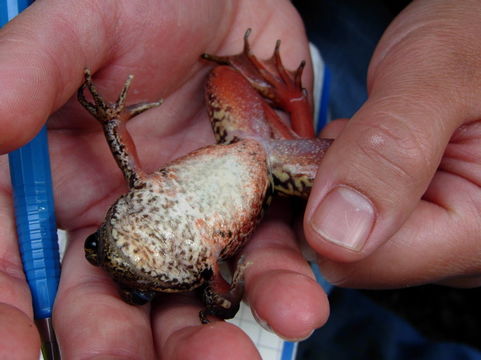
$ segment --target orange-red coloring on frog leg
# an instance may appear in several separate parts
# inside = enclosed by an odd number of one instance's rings
[[[312,115],[312,109],[308,99],[307,91],[303,88],[301,79],[305,64],[303,60],[295,72],[291,72],[285,69],[282,63],[280,55],[280,40],[276,44],[273,56],[267,60],[261,61],[251,52],[248,37],[250,33],[250,28],[244,36],[244,49],[240,54],[228,56],[218,56],[204,53],[201,58],[230,67],[230,71],[223,69],[226,67],[218,67],[213,71],[220,71],[214,77],[225,76],[226,82],[232,82],[231,90],[233,97],[244,97],[246,90],[245,82],[259,93],[262,101],[258,104],[264,108],[264,121],[270,124],[276,138],[311,138],[315,136]],[[290,123],[287,127],[273,109],[279,109],[287,113],[290,118]],[[221,80],[217,80],[217,84],[221,84]],[[258,115],[253,110],[253,115]],[[207,93],[209,93],[209,87],[207,87]],[[233,74],[237,72],[240,76]],[[209,105],[209,94],[207,98]]]
[[[276,112],[271,109],[264,99],[251,85],[246,78],[237,71],[227,66],[218,66],[211,71],[206,84],[206,102],[212,126],[216,135],[218,143],[228,143],[237,138],[244,138],[254,135],[265,139],[274,138],[292,139],[298,136],[279,118]]]

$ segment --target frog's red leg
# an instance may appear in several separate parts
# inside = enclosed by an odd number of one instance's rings
[[[112,153],[118,165],[122,171],[130,187],[134,187],[139,184],[142,173],[136,150],[135,145],[126,127],[126,122],[133,117],[149,109],[160,105],[161,101],[149,103],[142,103],[129,106],[125,106],[126,98],[133,76],[131,74],[127,79],[116,102],[112,103],[105,102],[93,83],[90,71],[86,68],[84,72],[85,80],[84,84],[79,89],[77,94],[79,102],[101,123],[108,143]],[[89,91],[93,99],[93,103],[87,100],[84,93],[86,88]]]
[[[311,106],[309,102],[306,90],[302,86],[301,78],[305,63],[303,60],[295,72],[290,72],[285,69],[282,63],[279,50],[280,48],[280,41],[277,42],[272,58],[266,61],[260,61],[251,53],[248,38],[251,29],[248,29],[244,37],[244,49],[240,54],[229,56],[217,56],[203,53],[202,58],[212,61],[222,65],[228,65],[241,73],[258,92],[274,106],[283,110],[290,114],[291,120],[291,126],[295,133],[301,137],[308,138],[314,137],[314,133]]]
[[[207,316],[209,315],[213,315],[222,319],[230,319],[234,317],[238,311],[243,294],[244,288],[244,271],[248,265],[245,261],[243,257],[241,257],[238,262],[231,284],[228,284],[221,275],[218,269],[214,269],[214,274],[212,278],[204,289],[203,297],[206,308],[199,313],[199,318],[203,324],[209,323]]]
[[[262,97],[238,71],[226,66],[220,66],[213,69],[209,75],[205,87],[206,102],[211,123],[218,143],[229,143],[236,139],[252,135],[256,135],[262,138],[296,138],[297,136],[290,128],[283,123],[277,114],[266,102]]]
[[[305,198],[309,196],[319,165],[326,152],[334,140],[331,139],[312,138],[314,139],[272,140],[267,140],[263,142],[269,155],[269,161],[274,184],[274,190],[278,193],[291,196],[297,196]]]

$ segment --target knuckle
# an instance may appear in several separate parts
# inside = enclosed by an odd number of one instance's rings
[[[425,135],[425,132],[417,131],[414,127],[407,125],[402,121],[397,120],[384,123],[380,122],[376,124],[368,124],[361,129],[361,134],[357,138],[357,145],[361,153],[369,159],[376,174],[382,174],[385,180],[399,184],[401,181],[407,185],[416,185],[423,182],[426,178],[433,171],[432,156],[432,149],[429,148],[429,139],[420,135],[421,134]],[[385,113],[382,118],[387,118]],[[393,115],[387,115],[392,119]]]

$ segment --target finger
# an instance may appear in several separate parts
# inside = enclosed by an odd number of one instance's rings
[[[292,340],[304,338],[311,334],[314,329],[326,322],[328,314],[328,304],[326,296],[315,281],[309,266],[300,254],[292,232],[285,223],[285,219],[276,218],[263,223],[244,251],[245,260],[249,265],[246,270],[246,297],[255,315],[263,325],[281,336]],[[215,321],[208,325],[199,325],[198,313],[201,308],[199,301],[189,295],[167,296],[155,304],[154,317],[154,332],[157,340],[158,352],[162,354],[162,358],[173,359],[221,358],[226,356],[233,359],[260,358],[254,346],[244,333],[236,327],[225,322]]]
[[[350,119],[337,119],[328,123],[322,130],[319,136],[321,138],[328,138],[333,139],[337,138],[347,124],[349,120]]]
[[[105,32],[105,27],[98,13],[82,10],[71,1],[69,9],[59,3],[55,4],[51,1],[44,1],[35,3],[3,28],[0,33],[0,77],[2,84],[10,92],[2,92],[0,108],[2,127],[9,130],[2,132],[0,140],[1,151],[6,152],[25,142],[35,134],[51,112],[70,97],[80,82],[81,68],[87,65],[86,59],[96,58],[96,66],[99,60],[93,51],[98,50],[101,57],[111,42]],[[98,36],[87,36],[92,30],[76,28],[75,24],[88,24],[99,30]],[[79,22],[72,21],[74,16],[78,16]],[[86,18],[90,12],[91,19]]]
[[[62,356],[66,358],[105,358],[109,357],[117,359],[132,358],[155,359],[149,313],[148,308],[128,305],[119,298],[116,286],[110,278],[101,270],[89,264],[83,254],[83,239],[89,234],[84,230],[74,234],[64,257],[62,267],[62,275],[54,310],[53,318]]]
[[[13,206],[10,195],[5,190],[4,184],[2,184],[0,194],[0,358],[10,358],[21,359],[38,357],[40,346],[40,339],[33,320],[33,315],[30,295],[23,271],[18,249],[17,239],[13,217]],[[0,161],[6,160],[4,156]]]
[[[105,77],[112,79],[120,86],[127,74],[132,72],[145,81],[141,91],[137,92],[137,98],[146,98],[145,94],[154,90],[159,95],[161,87],[167,93],[187,79],[199,56],[213,37],[218,36],[214,29],[225,29],[229,18],[222,16],[225,9],[222,2],[213,2],[199,8],[193,0],[192,4],[164,1],[137,2],[134,10],[132,2],[124,1],[109,3],[101,1],[75,2],[42,1],[34,3],[0,31],[0,80],[3,88],[8,90],[0,93],[0,126],[5,130],[0,133],[0,152],[6,152],[24,143],[33,136],[51,113],[67,101],[79,86],[82,80],[82,69],[87,66],[94,70],[110,65],[109,71],[115,72],[115,76],[104,72]],[[183,56],[158,56],[159,48],[162,44],[162,53],[173,54],[179,52]],[[209,18],[209,23],[201,23],[199,19]],[[117,88],[112,86],[112,97]],[[187,36],[190,41],[184,41]]]
[[[40,339],[35,325],[31,318],[14,306],[0,303],[0,358],[9,359],[34,359],[38,358],[40,350]]]
[[[481,228],[479,213],[481,202],[479,195],[479,187],[454,174],[440,172],[435,177],[425,197],[401,229],[387,243],[366,259],[352,264],[341,264],[324,259],[320,261],[321,270],[326,279],[335,285],[368,288],[403,287],[429,283],[442,283],[457,286],[468,287],[479,286],[481,282],[481,247],[479,239]],[[439,204],[432,203],[435,199]]]
[[[313,330],[323,325],[327,320],[329,309],[327,297],[315,279],[309,265],[303,257],[295,240],[293,232],[281,215],[270,217],[264,221],[246,247],[243,253],[248,264],[245,275],[246,297],[254,314],[264,327],[269,328],[283,338],[293,340],[303,339],[309,336]]]
[[[394,234],[408,218],[414,210],[433,177],[451,135],[460,124],[477,118],[481,111],[479,103],[474,100],[480,93],[478,85],[481,79],[473,75],[472,71],[481,65],[479,58],[466,53],[471,51],[480,52],[481,44],[464,31],[466,18],[474,21],[472,9],[453,13],[451,8],[435,5],[443,2],[427,2],[431,8],[418,1],[412,5],[385,35],[370,69],[370,92],[368,101],[354,116],[334,143],[321,164],[306,212],[305,223],[306,236],[311,245],[318,253],[337,261],[357,261],[370,254]],[[444,38],[432,35],[442,33],[448,23],[451,30]],[[462,66],[454,59],[459,57],[467,57]],[[481,28],[475,27],[472,31],[480,36]],[[464,45],[470,41],[469,51]]]
[[[161,359],[220,359],[227,358],[235,360],[252,359],[261,359],[255,346],[246,334],[239,328],[232,324],[221,321],[214,321],[205,326],[201,324],[199,318],[199,311],[202,307],[198,299],[192,296],[182,294],[170,295],[161,296],[161,301],[156,301],[153,305],[153,325],[157,348],[157,352]]]

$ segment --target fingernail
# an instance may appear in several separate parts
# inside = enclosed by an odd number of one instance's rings
[[[259,316],[256,310],[252,307],[251,308],[251,312],[254,318],[261,327],[265,330],[272,333],[276,333],[274,331],[266,321]]]
[[[295,338],[291,338],[285,337],[281,335],[277,334],[279,337],[286,341],[293,342],[300,342],[306,340],[312,335],[315,330],[311,330],[310,332],[303,336]]]
[[[311,219],[311,226],[320,236],[326,240],[346,248],[358,251],[362,249],[367,239],[375,221],[375,211],[369,199],[357,191],[349,187],[343,186],[339,186],[330,191],[321,202],[314,213]]]
[[[251,310],[253,316],[259,325],[265,330],[273,334],[275,334],[279,337],[286,341],[295,342],[299,342],[305,340],[311,336],[314,331],[314,330],[310,331],[309,333],[304,336],[296,338],[288,338],[274,331],[265,320],[261,319],[258,314],[253,307]]]

